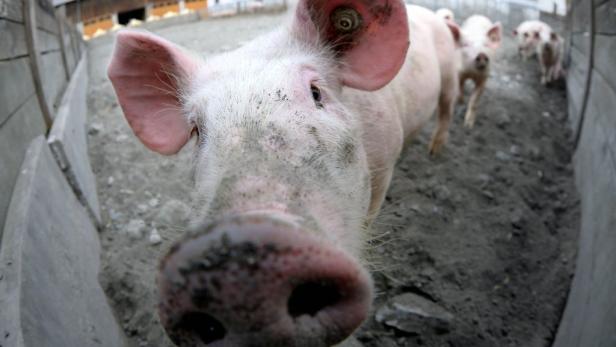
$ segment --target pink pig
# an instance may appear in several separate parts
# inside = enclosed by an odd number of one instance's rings
[[[518,50],[519,54],[523,60],[527,60],[530,57],[535,54],[543,32],[547,33],[551,31],[551,28],[544,22],[536,20],[528,20],[519,24],[517,28],[513,30],[513,35],[517,38],[518,44]]]
[[[441,8],[436,11],[436,15],[446,21],[454,21],[455,23],[455,16],[452,10],[451,10],[447,8]]]
[[[563,71],[562,67],[563,45],[563,38],[555,32],[550,29],[541,32],[539,41],[536,48],[541,70],[541,83],[546,84],[558,80],[561,76]]]
[[[236,50],[214,57],[200,58],[167,41],[145,32],[121,31],[108,72],[125,115],[136,136],[150,149],[168,155],[178,152],[192,136],[196,137],[193,232],[171,249],[161,262],[158,280],[160,319],[171,339],[180,346],[328,346],[344,340],[366,319],[371,305],[372,283],[361,257],[369,226],[381,207],[397,159],[407,139],[437,113],[439,121],[430,144],[430,152],[437,153],[445,143],[458,85],[454,39],[445,23],[428,10],[391,0],[300,0],[287,25]]]
[[[502,35],[502,28],[500,23],[492,23],[487,17],[479,15],[474,15],[465,20],[462,26],[460,35],[461,49],[459,54],[460,62],[460,73],[459,80],[460,86],[459,103],[464,103],[464,85],[466,81],[470,79],[474,82],[474,89],[472,93],[468,104],[464,123],[466,127],[473,128],[476,118],[476,110],[478,101],[484,90],[490,73],[490,63],[494,58],[495,54],[501,43]]]

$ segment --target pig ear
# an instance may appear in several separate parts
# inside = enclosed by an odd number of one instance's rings
[[[117,35],[114,53],[108,69],[108,76],[112,83],[125,116],[133,131],[145,146],[152,150],[165,155],[175,154],[184,146],[190,137],[192,128],[182,111],[181,90],[187,84],[189,76],[197,69],[197,62],[180,48],[161,38],[145,32],[135,31],[121,31]]]
[[[558,34],[557,34],[553,32],[552,33],[551,31],[550,36],[551,41],[558,41],[559,37],[558,39]]]
[[[450,20],[446,20],[446,23],[448,27],[452,34],[455,43],[457,47],[461,47],[461,40],[462,36],[461,31],[459,27],[454,21]]]
[[[489,41],[489,45],[493,48],[497,48],[500,46],[502,38],[502,28],[501,23],[497,22],[489,29],[487,34]]]
[[[296,34],[303,39],[319,44],[324,44],[332,49],[340,62],[340,75],[342,83],[348,87],[370,91],[380,89],[394,78],[404,63],[409,43],[409,30],[405,3],[400,0],[299,0],[294,26]]]

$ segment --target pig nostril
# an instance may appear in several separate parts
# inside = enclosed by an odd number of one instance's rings
[[[328,281],[316,281],[299,284],[294,290],[288,300],[288,311],[291,316],[295,318],[306,314],[312,316],[327,307],[336,305],[343,297],[343,295],[335,284]]]
[[[178,335],[198,336],[202,343],[207,344],[223,339],[226,334],[226,330],[221,322],[220,322],[213,317],[207,314],[199,312],[191,312],[184,315],[174,329]]]

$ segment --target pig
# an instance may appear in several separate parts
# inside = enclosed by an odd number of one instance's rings
[[[563,40],[561,36],[551,30],[543,30],[540,35],[540,40],[536,48],[541,70],[541,84],[544,85],[556,81],[561,77],[562,73]]]
[[[451,10],[447,8],[441,8],[436,11],[436,15],[446,21],[454,21],[455,23],[455,16],[452,10]]]
[[[285,25],[228,53],[205,59],[148,32],[125,30],[118,33],[108,74],[128,124],[146,147],[163,155],[173,155],[194,138],[193,213],[189,234],[171,248],[160,262],[158,278],[159,318],[170,339],[179,346],[328,346],[341,342],[357,328],[369,314],[372,298],[372,280],[361,257],[371,222],[380,209],[396,163],[405,143],[436,113],[439,119],[428,149],[438,154],[446,140],[458,86],[454,38],[448,26],[430,10],[391,0],[299,0]]]
[[[518,40],[518,52],[520,57],[525,61],[536,53],[537,47],[539,43],[542,32],[548,32],[552,29],[545,23],[538,20],[528,20],[530,21],[525,21],[519,24],[517,28],[513,30],[513,36]]]
[[[479,99],[485,88],[487,80],[490,74],[490,63],[501,43],[502,35],[502,28],[500,23],[492,23],[487,17],[479,15],[473,15],[466,20],[463,24],[460,31],[460,42],[461,48],[458,55],[459,62],[459,75],[460,91],[458,101],[460,104],[464,103],[464,85],[466,81],[470,79],[474,82],[474,89],[471,95],[466,111],[464,125],[469,128],[473,128],[476,118],[476,109]]]

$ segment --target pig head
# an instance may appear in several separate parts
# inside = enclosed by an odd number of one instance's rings
[[[234,51],[216,57],[200,58],[165,40],[143,31],[120,31],[108,73],[128,123],[141,142],[151,150],[167,155],[177,153],[191,138],[195,138],[193,217],[190,235],[174,246],[162,260],[158,279],[160,319],[171,339],[179,346],[328,346],[342,341],[357,328],[369,313],[372,289],[371,279],[360,261],[364,230],[370,222],[368,210],[371,203],[371,173],[362,137],[361,119],[341,99],[343,87],[372,91],[382,87],[395,77],[406,57],[409,42],[406,10],[402,1],[348,1],[302,0],[287,25]]]

